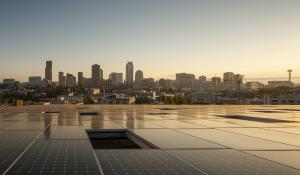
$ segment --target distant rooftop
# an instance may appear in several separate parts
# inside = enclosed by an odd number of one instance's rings
[[[0,107],[0,174],[105,174],[109,175],[114,174],[199,174],[247,174],[251,175],[256,174],[300,174],[300,106],[216,106],[212,105],[194,106],[124,105],[51,105],[45,106]]]

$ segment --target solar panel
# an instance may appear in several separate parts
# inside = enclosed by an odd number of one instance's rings
[[[280,164],[269,161],[246,154],[235,150],[229,149],[220,149],[216,150],[170,150],[169,152],[174,155],[190,163],[200,169],[209,174],[235,175],[245,174],[254,175],[252,174],[261,175],[285,175],[289,174],[290,175],[299,174],[299,171],[292,168],[287,167]]]
[[[89,141],[85,140],[37,140],[25,153],[17,162],[8,172],[7,174],[100,174],[100,171],[98,165],[91,147]]]
[[[133,175],[138,174],[170,174],[168,175],[176,174],[195,175],[199,174],[204,174],[204,173],[181,161],[177,159],[165,152],[161,150],[97,150],[95,151],[101,166],[104,174],[114,174],[118,175],[131,174]]]

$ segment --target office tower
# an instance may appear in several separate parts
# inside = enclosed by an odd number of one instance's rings
[[[227,90],[234,90],[235,86],[235,77],[234,79],[235,74],[232,72],[225,72],[223,75],[223,80],[224,88]]]
[[[194,88],[195,82],[195,75],[193,74],[181,73],[177,73],[176,76],[176,86],[178,89],[187,88],[191,89]]]
[[[128,62],[126,65],[126,85],[132,85],[133,83],[133,73],[134,71],[133,62]]]
[[[79,87],[83,87],[84,77],[83,76],[83,72],[78,72],[78,85]]]
[[[232,72],[227,72],[225,73],[224,73],[223,77],[223,81],[225,85],[233,85],[234,79],[234,73]]]
[[[100,86],[100,77],[101,73],[100,66],[101,65],[96,64],[92,65],[92,87],[95,88],[99,88]]]
[[[206,88],[206,84],[207,80],[206,76],[199,76],[198,88],[204,90]]]
[[[59,86],[65,86],[66,84],[66,77],[64,76],[64,72],[59,72]]]
[[[244,76],[240,74],[236,74],[235,76],[234,74],[234,86],[235,90],[241,90],[243,87]]]
[[[28,86],[32,88],[42,87],[42,77],[40,76],[30,76],[28,80]]]
[[[45,75],[45,79],[49,82],[47,83],[51,85],[52,81],[52,61],[46,61]]]
[[[117,86],[123,83],[123,74],[121,73],[112,72],[109,76],[109,78],[111,81],[112,86]]]
[[[142,81],[144,77],[143,76],[143,72],[141,70],[137,70],[135,74],[135,82],[141,82]]]
[[[211,81],[213,90],[217,90],[216,91],[220,90],[221,86],[221,83],[222,81],[220,77],[212,77]]]
[[[76,77],[71,74],[68,73],[66,76],[66,86],[69,87],[75,87],[76,85]]]

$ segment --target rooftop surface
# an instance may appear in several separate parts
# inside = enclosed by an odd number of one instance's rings
[[[224,175],[229,174],[280,174],[284,175],[291,174],[300,174],[300,106],[149,106],[125,106],[99,105],[87,106],[65,105],[58,106],[53,105],[49,106],[0,107],[0,174],[119,174],[220,174]],[[151,146],[151,148],[139,149],[97,149],[93,146],[87,131],[110,131],[114,129],[124,129]]]

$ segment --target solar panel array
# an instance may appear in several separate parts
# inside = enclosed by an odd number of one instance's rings
[[[48,106],[6,107],[0,107],[0,173],[9,174],[121,174],[232,174],[300,174],[300,107],[296,106],[124,106],[95,105],[91,106],[61,105],[52,105]],[[85,129],[127,129],[160,149],[93,149]],[[79,112],[84,112],[92,114],[79,116]],[[231,116],[247,116],[245,117],[229,117]]]

